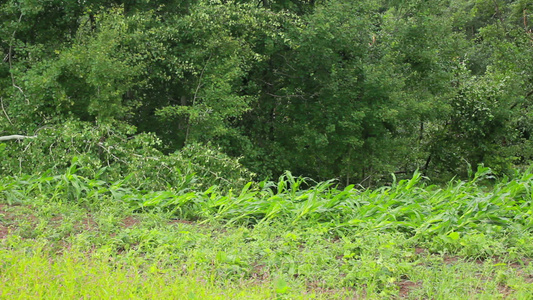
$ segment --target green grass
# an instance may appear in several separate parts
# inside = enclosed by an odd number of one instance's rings
[[[108,259],[71,250],[59,255],[50,253],[34,245],[17,249],[0,249],[1,273],[1,283],[0,298],[5,299],[77,299],[81,298],[106,299],[266,299],[272,297],[274,292],[269,286],[245,282],[229,285],[220,285],[190,274],[181,274],[173,272],[169,269],[160,269],[155,265],[145,270],[134,265],[109,263]]]
[[[223,191],[213,187],[207,191],[184,188],[179,190],[141,191],[129,186],[127,180],[113,183],[78,176],[74,167],[65,174],[54,176],[48,174],[1,179],[0,188],[0,298],[93,298],[254,299],[529,299],[533,292],[533,241],[531,212],[533,176],[530,172],[517,173],[513,178],[491,179],[490,170],[482,168],[470,182],[453,182],[443,187],[427,185],[420,175],[376,190],[357,189],[352,186],[338,190],[329,181],[312,185],[310,181],[287,174],[277,181],[249,185],[239,192]]]

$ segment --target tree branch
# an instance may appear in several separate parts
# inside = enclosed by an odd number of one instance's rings
[[[12,55],[13,45],[15,38],[16,32],[16,28],[13,32],[8,52],[8,60],[12,85],[14,88],[18,89],[25,99],[27,104],[29,104],[29,101],[22,88],[16,85],[15,80],[13,73],[12,66]],[[23,14],[21,13],[18,20],[18,23],[20,23],[22,18]]]
[[[211,53],[204,66],[199,77],[198,82],[192,101],[191,107],[194,107],[200,89],[202,84],[202,79],[205,71],[209,62],[212,57],[212,53]],[[189,115],[187,123],[187,127],[186,132],[184,144],[186,145],[188,141],[191,123],[190,125],[190,115]]]
[[[13,124],[10,118],[5,109],[3,102],[3,99],[4,98],[0,97],[0,104],[4,114],[6,117],[8,121],[12,126]]]
[[[15,135],[11,135],[7,136],[0,136],[0,141],[16,140],[20,140],[28,138],[35,138],[38,136],[33,136]]]

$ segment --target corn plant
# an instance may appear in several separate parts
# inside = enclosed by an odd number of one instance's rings
[[[10,177],[3,178],[0,187],[0,195],[10,203],[25,201],[38,198],[50,201],[72,202],[91,205],[107,199],[128,203],[135,211],[161,210],[175,215],[180,218],[212,220],[229,224],[244,224],[251,225],[267,222],[280,222],[296,226],[319,224],[336,232],[348,232],[360,234],[370,231],[381,231],[400,232],[408,236],[424,240],[439,236],[457,236],[470,233],[504,234],[510,232],[533,231],[532,204],[533,174],[529,171],[515,174],[513,178],[503,177],[497,181],[488,168],[480,167],[471,181],[452,181],[444,186],[429,185],[418,171],[409,179],[396,182],[392,185],[374,189],[359,189],[352,185],[339,189],[333,180],[316,183],[307,178],[295,177],[288,172],[273,182],[247,183],[241,191],[225,191],[214,186],[204,191],[193,189],[194,176],[184,174],[180,185],[158,191],[147,191],[136,188],[129,183],[129,176],[112,184],[96,178],[89,178],[77,174],[77,167],[75,159],[64,174],[52,176],[47,172],[41,175]]]

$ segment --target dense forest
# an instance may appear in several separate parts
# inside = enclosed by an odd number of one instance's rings
[[[198,184],[236,186],[255,178],[277,177],[287,171],[319,180],[338,178],[342,184],[376,185],[391,179],[389,175],[410,176],[417,170],[435,180],[469,176],[469,171],[481,163],[502,174],[515,167],[528,164],[533,155],[533,0],[377,0],[355,1],[331,0],[130,0],[116,1],[6,0],[0,4],[0,136],[18,135],[0,145],[1,160],[0,171],[3,176],[41,172],[51,169],[64,171],[75,161],[82,172],[94,172],[115,180],[129,174],[141,188],[157,188],[175,184],[192,173],[201,179]]]

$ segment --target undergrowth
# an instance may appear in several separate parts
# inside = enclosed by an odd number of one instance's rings
[[[0,178],[0,232],[8,232],[0,241],[0,285],[5,299],[22,290],[28,298],[51,297],[88,297],[106,291],[111,295],[126,295],[130,298],[148,298],[155,294],[181,299],[214,299],[228,297],[235,299],[290,299],[405,298],[458,299],[470,298],[489,299],[511,298],[526,299],[533,291],[533,266],[529,263],[533,253],[533,243],[531,210],[533,174],[528,171],[518,173],[512,178],[496,178],[488,168],[481,167],[470,181],[454,181],[445,186],[432,185],[418,172],[411,179],[395,182],[390,186],[372,190],[350,186],[340,189],[331,181],[318,183],[286,173],[275,182],[248,183],[242,190],[224,190],[216,186],[200,191],[197,185],[187,183],[159,191],[137,189],[128,179],[112,182],[81,176],[74,164],[62,175],[40,174]],[[78,283],[87,280],[91,283],[84,287]],[[107,278],[104,283],[95,273]]]

